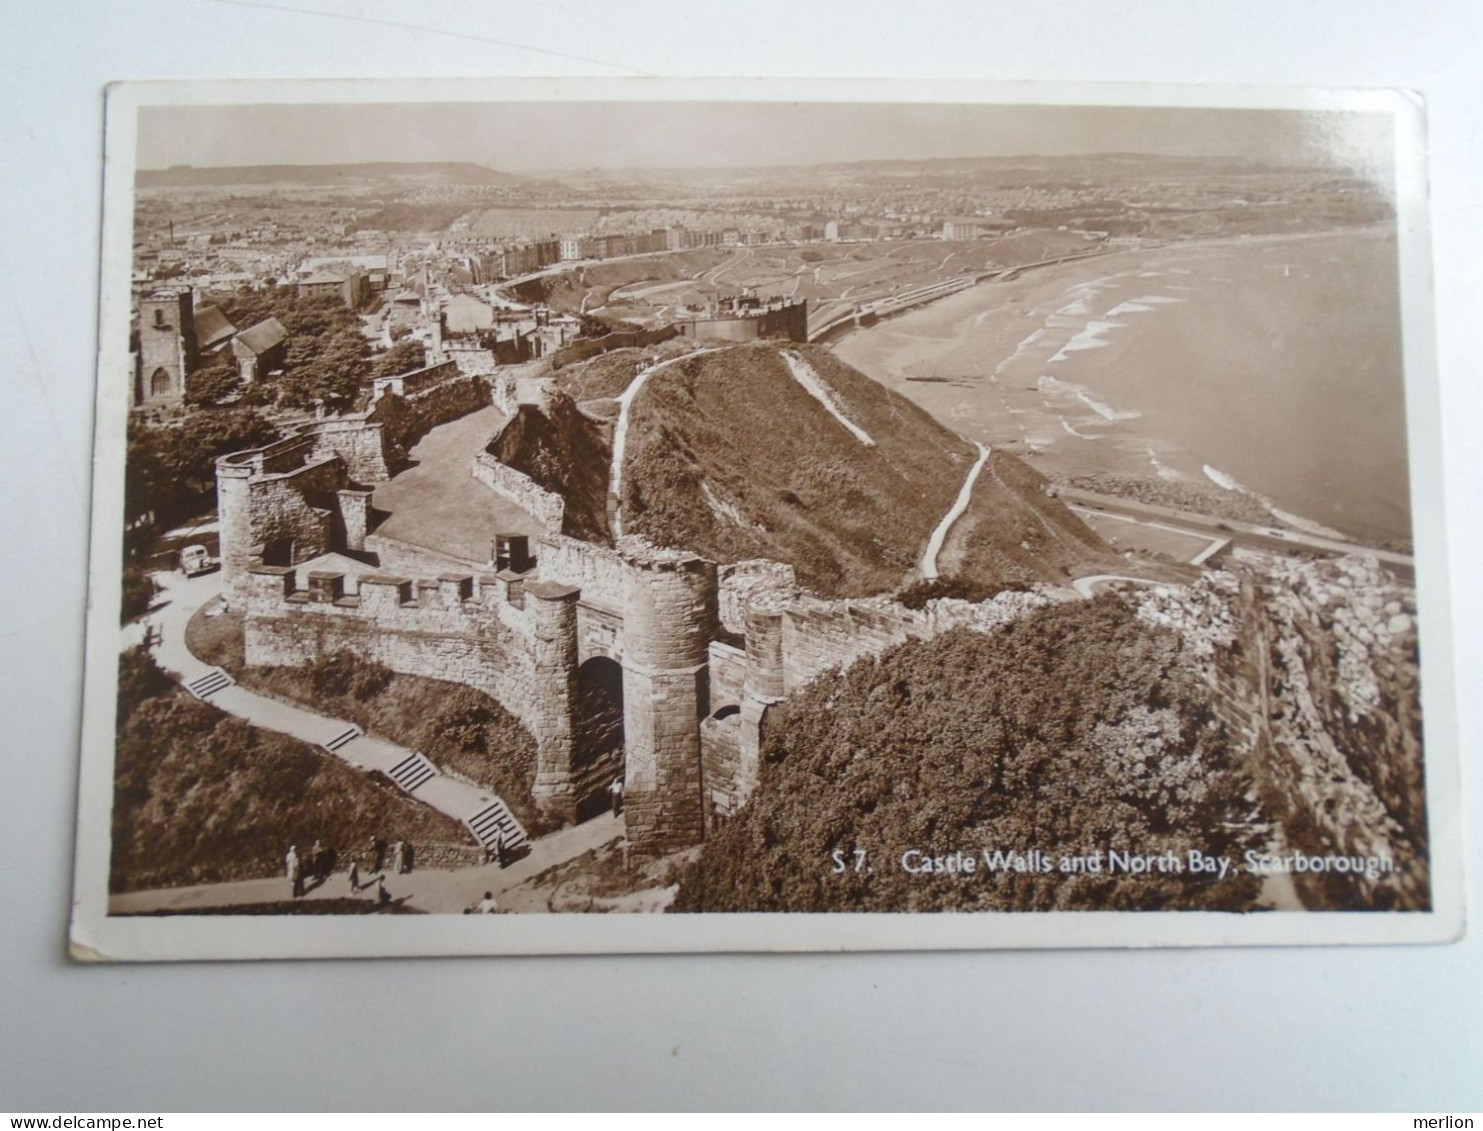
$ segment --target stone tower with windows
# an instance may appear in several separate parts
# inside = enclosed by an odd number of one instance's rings
[[[192,296],[189,289],[159,291],[139,301],[139,348],[133,404],[138,407],[179,402],[183,394],[185,375],[196,363],[196,342],[194,329]]]

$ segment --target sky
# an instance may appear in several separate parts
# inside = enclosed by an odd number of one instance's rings
[[[838,103],[530,102],[300,105],[148,106],[140,109],[138,167],[458,161],[519,173],[599,168],[620,169],[793,165],[862,160],[1128,152],[1170,155],[1222,155],[1281,163],[1323,161],[1345,165],[1369,165],[1388,150],[1390,119],[1384,114],[1183,108]]]

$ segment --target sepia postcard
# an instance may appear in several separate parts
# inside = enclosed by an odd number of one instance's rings
[[[472,954],[1444,942],[1462,934],[1461,836],[1428,240],[1423,107],[1408,93],[830,81],[459,81],[125,84],[109,90],[91,580],[72,954],[87,961]]]

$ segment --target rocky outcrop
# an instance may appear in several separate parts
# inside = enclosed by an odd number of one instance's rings
[[[1309,907],[1340,909],[1424,908],[1430,905],[1414,590],[1397,582],[1371,558],[1357,556],[1309,563],[1274,557],[1250,560],[1231,572],[1213,573],[1188,588],[1158,587],[1142,595],[1138,612],[1144,619],[1179,630],[1214,691],[1213,708],[1237,740],[1249,745],[1262,798],[1279,820],[1287,847],[1310,856],[1390,860],[1394,867],[1380,871],[1310,872],[1294,877]]]

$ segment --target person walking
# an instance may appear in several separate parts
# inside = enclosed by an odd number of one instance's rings
[[[611,799],[612,815],[616,817],[622,813],[624,785],[622,777],[618,776],[612,783],[609,788]]]
[[[371,872],[378,873],[383,871],[387,849],[387,842],[379,836],[373,836],[370,847],[372,856]]]
[[[306,862],[306,871],[311,878],[321,881],[327,876],[325,850],[321,841],[316,838]]]
[[[296,846],[291,845],[285,859],[286,874],[291,883],[292,898],[297,899],[304,895],[305,889],[302,865],[296,851]]]
[[[352,857],[347,870],[347,879],[350,893],[353,895],[358,893],[360,889],[360,878],[358,862]]]
[[[403,841],[399,839],[391,844],[391,870],[397,874],[401,874],[404,870],[404,859],[405,845]]]

